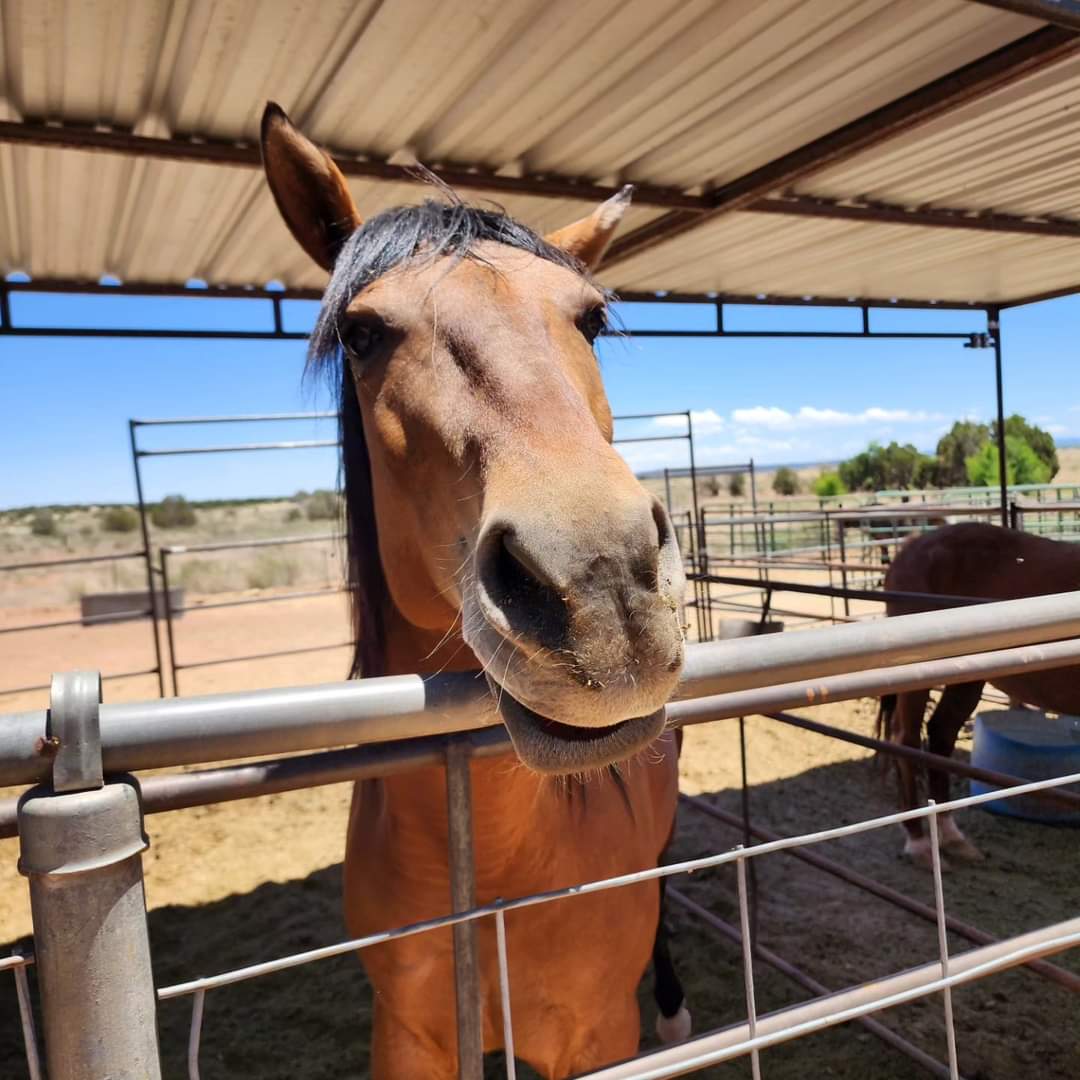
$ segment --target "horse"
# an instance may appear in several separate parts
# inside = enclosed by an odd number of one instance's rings
[[[1080,587],[1080,546],[983,523],[949,525],[909,540],[898,552],[884,579],[887,590],[1005,600],[1051,594]],[[1071,713],[1080,710],[1080,687],[1076,666],[1048,671],[990,679],[991,684],[1008,694],[1011,702],[1026,703],[1050,711]],[[953,753],[959,731],[978,705],[985,684],[984,680],[946,686],[927,723],[927,747],[930,752],[948,757]],[[879,714],[879,728],[901,745],[919,748],[929,690],[916,690],[883,697]],[[979,861],[983,856],[964,835],[949,813],[940,816],[940,840],[945,853],[961,861]],[[905,851],[918,865],[930,867],[930,847],[921,820],[905,822]],[[902,809],[917,806],[916,771],[910,760],[897,759]],[[950,778],[946,772],[929,769],[928,780],[929,796],[939,803],[949,800]],[[933,602],[894,600],[886,603],[887,616],[934,610]]]
[[[657,866],[674,830],[679,749],[664,716],[684,662],[684,574],[671,520],[611,446],[613,422],[593,345],[607,325],[608,296],[590,278],[630,202],[625,188],[580,220],[542,238],[500,211],[467,206],[451,194],[362,219],[335,162],[270,102],[262,118],[261,149],[269,189],[294,239],[330,277],[309,344],[308,367],[328,374],[338,392],[347,558],[355,647],[351,677],[482,669],[513,754],[471,761],[476,896],[481,904]],[[506,925],[515,1052],[546,1078],[562,1077],[636,1054],[641,1036],[636,989],[653,955],[661,1037],[686,1038],[690,1020],[665,942],[661,889],[656,880],[508,912]],[[429,768],[354,785],[344,860],[344,921],[356,937],[445,914],[449,904],[445,769]],[[371,1062],[375,1080],[448,1078],[458,1075],[451,933],[441,930],[385,942],[361,953],[375,996]],[[485,1052],[503,1046],[495,929],[486,919],[477,928]]]

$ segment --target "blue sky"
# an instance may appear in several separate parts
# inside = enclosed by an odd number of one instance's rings
[[[654,339],[604,340],[601,350],[606,385],[615,413],[695,410],[698,464],[832,461],[861,449],[870,439],[910,441],[928,450],[956,417],[990,418],[993,411],[993,352],[965,349],[959,341],[739,339]],[[5,426],[0,474],[0,508],[38,503],[129,501],[134,495],[127,431],[127,418],[284,412],[327,408],[331,404],[321,388],[301,381],[305,343],[0,337],[0,399]],[[1080,373],[1075,336],[1080,324],[1080,298],[1076,296],[1003,313],[1006,407],[1037,421],[1061,439],[1080,438]],[[193,498],[279,495],[334,484],[335,460],[332,450],[307,450],[151,459],[144,472],[148,499],[178,492]],[[11,299],[17,325],[42,325],[266,328],[270,322],[269,304],[249,301],[17,295]],[[148,447],[334,437],[332,423],[301,423],[150,429],[143,436]],[[858,313],[841,309],[752,308],[728,308],[726,325],[733,329],[857,329]],[[886,310],[872,315],[875,330],[982,330],[982,313]],[[691,328],[712,313],[671,305],[634,305],[621,311],[627,327]],[[626,445],[625,456],[639,470],[687,463],[685,442]],[[314,303],[285,303],[288,329],[305,329],[314,316]],[[659,421],[622,426],[619,435],[660,434],[678,430]]]

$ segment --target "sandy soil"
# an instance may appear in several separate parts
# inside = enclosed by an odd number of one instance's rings
[[[159,815],[147,820],[152,843],[144,862],[156,980],[163,984],[330,942],[343,936],[338,894],[349,789],[336,787]],[[204,1078],[281,1078],[364,1077],[371,995],[357,962],[346,957],[216,992],[208,1000],[202,1059]],[[935,958],[935,929],[787,856],[764,859],[758,870],[761,940],[831,988],[839,988]],[[891,789],[873,761],[857,749],[755,717],[746,722],[753,821],[784,833],[800,832],[885,813],[893,808]],[[948,910],[993,934],[1005,935],[1075,915],[1075,833],[970,812],[963,824],[989,857],[985,865],[953,869],[945,882]],[[970,1080],[1014,1080],[1038,1073],[1048,1080],[1075,1076],[1080,1054],[1074,1004],[1067,992],[1028,973],[1011,973],[958,992],[955,1001],[962,1071]],[[843,1077],[893,1080],[924,1075],[913,1063],[853,1025],[766,1053],[762,1063],[769,1078]],[[701,1032],[744,1017],[738,952],[676,908],[674,951]],[[733,721],[688,730],[682,768],[684,792],[705,795],[735,813],[739,805],[738,728]],[[822,853],[930,903],[930,879],[898,858],[900,832],[890,829],[828,844]],[[16,841],[0,841],[0,942],[0,956],[30,930],[24,884],[15,872]],[[940,1058],[944,1053],[941,999],[929,999],[883,1016],[885,1022]],[[684,807],[674,855],[685,858],[727,848],[739,839],[734,832]],[[0,1076],[24,1077],[11,981],[0,978]],[[737,918],[731,872],[699,874],[679,883],[686,893],[730,920]],[[161,1010],[161,1033],[168,1077],[182,1077],[189,1004],[176,1001]],[[758,965],[758,1008],[766,1012],[809,996],[781,976]],[[873,726],[869,702],[825,709],[827,720],[864,732]],[[714,1077],[749,1076],[741,1062],[702,1073]],[[646,984],[641,995],[646,1032],[651,1032],[653,1011]],[[969,947],[958,938],[949,942],[955,952]],[[1080,972],[1076,954],[1062,962]]]
[[[338,786],[150,817],[145,871],[156,979],[160,985],[335,941],[344,934],[338,902],[349,788]],[[357,961],[348,957],[215,992],[208,998],[201,1067],[204,1079],[365,1077],[372,997]],[[761,940],[830,988],[840,988],[935,958],[934,928],[785,855],[764,859],[757,872]],[[894,806],[892,784],[864,751],[753,717],[746,722],[752,819],[781,833],[797,833],[888,813]],[[972,811],[962,824],[989,857],[984,865],[953,868],[945,883],[949,911],[1000,937],[1076,915],[1076,831],[1020,823]],[[1065,1079],[1080,1071],[1080,1040],[1075,1003],[1065,991],[1024,971],[993,978],[954,995],[962,1074],[972,1080]],[[191,612],[177,623],[178,654],[187,661],[341,641],[345,622],[341,595],[317,599]],[[127,623],[0,636],[0,673],[6,686],[46,681],[51,669],[86,664],[117,672],[151,665],[152,644],[145,624]],[[770,1080],[830,1077],[905,1080],[926,1074],[853,1024],[764,1054],[763,1069]],[[745,1017],[739,953],[676,908],[674,953],[701,1032]],[[180,675],[185,694],[334,680],[345,670],[345,649],[193,670]],[[737,813],[740,796],[738,724],[733,721],[688,730],[682,764],[683,789]],[[924,901],[931,902],[930,879],[899,858],[900,832],[891,828],[825,845],[822,853]],[[31,928],[24,883],[16,871],[17,841],[0,843],[0,956],[25,937]],[[941,999],[935,998],[892,1011],[881,1019],[939,1058],[945,1056]],[[674,855],[688,857],[725,849],[740,840],[734,832],[684,806]],[[25,1077],[12,981],[0,975],[0,1078]],[[166,1076],[182,1078],[190,1003],[176,1001],[160,1012]],[[704,873],[678,883],[686,893],[730,920],[737,919],[732,873]],[[758,1009],[766,1012],[809,996],[778,974],[758,966]],[[72,602],[59,595],[46,607],[23,604],[0,611],[0,626],[71,614]],[[832,705],[814,715],[866,733],[872,729],[872,702]],[[152,696],[152,679],[108,682],[107,701]],[[43,706],[43,693],[0,697],[0,711]],[[782,606],[825,614],[829,601],[785,596]],[[718,1078],[750,1076],[749,1065],[740,1062],[699,1074]],[[643,1030],[652,1033],[648,978],[642,992]],[[274,593],[234,591],[203,596],[212,600]],[[1080,973],[1080,956],[1074,953],[1060,962]],[[955,938],[954,952],[970,947]]]

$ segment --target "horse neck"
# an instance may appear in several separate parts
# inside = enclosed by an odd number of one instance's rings
[[[527,844],[535,857],[539,857],[535,827],[538,811],[550,816],[567,800],[559,798],[557,785],[526,769],[509,753],[493,757],[473,759],[470,766],[474,828],[478,851],[503,859]],[[447,671],[475,671],[480,665],[458,631],[443,634],[419,629],[406,621],[390,602],[383,616],[386,633],[385,674],[431,674]],[[445,772],[440,768],[384,778],[383,784],[387,807],[393,817],[407,828],[410,821],[432,833],[432,837],[445,851],[444,840],[439,839],[433,825],[446,819]],[[542,830],[549,835],[557,835],[559,830]]]

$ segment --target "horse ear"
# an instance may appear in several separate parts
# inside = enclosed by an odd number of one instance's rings
[[[264,170],[278,209],[296,240],[323,270],[331,271],[343,243],[361,225],[361,219],[353,201],[344,176],[328,154],[315,145],[293,126],[285,112],[275,102],[268,102],[263,113],[261,128],[261,150]]]
[[[576,257],[591,270],[597,267],[631,202],[633,190],[633,185],[625,185],[620,192],[608,199],[587,216],[546,236],[546,241]]]

